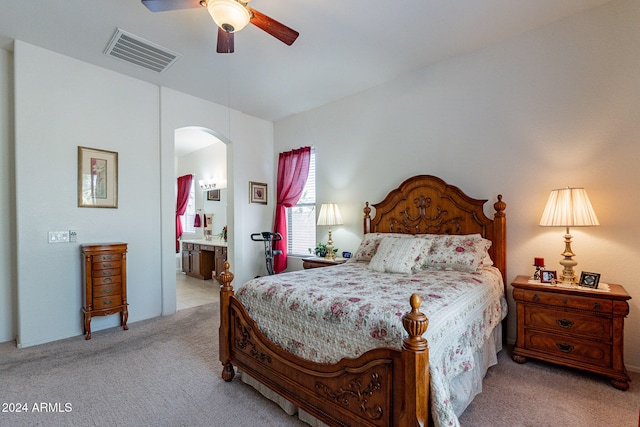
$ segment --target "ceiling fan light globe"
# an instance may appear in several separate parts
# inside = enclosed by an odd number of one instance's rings
[[[245,27],[249,22],[251,17],[249,11],[241,4],[234,0],[212,0],[208,2],[207,8],[215,23],[224,30],[231,33],[239,31]]]

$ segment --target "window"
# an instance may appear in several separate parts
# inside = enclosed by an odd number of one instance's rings
[[[188,233],[195,233],[195,229],[194,225],[196,209],[195,208],[195,187],[194,183],[195,179],[192,179],[189,193],[189,197],[187,207],[184,214],[180,217],[181,219],[183,232]]]
[[[310,256],[309,249],[313,250],[316,245],[316,215],[315,160],[315,151],[312,149],[311,153],[309,171],[308,177],[301,197],[296,206],[286,209],[287,219],[287,236],[288,246],[287,250],[289,255]]]

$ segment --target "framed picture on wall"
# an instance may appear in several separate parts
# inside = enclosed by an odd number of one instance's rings
[[[210,201],[220,201],[220,189],[213,189],[215,190],[211,190],[207,191],[207,200]]]
[[[78,146],[78,207],[114,208],[118,208],[118,153],[110,151]]]
[[[267,184],[265,183],[253,182],[249,182],[249,194],[250,198],[249,202],[252,203],[267,204]]]

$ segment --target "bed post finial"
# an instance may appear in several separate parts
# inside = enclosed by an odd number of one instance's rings
[[[428,342],[422,335],[426,332],[428,325],[428,320],[425,314],[419,311],[421,300],[419,294],[412,294],[410,298],[411,310],[402,317],[402,321],[404,328],[410,336],[405,338],[402,345],[402,353],[403,363],[405,367],[404,378],[405,389],[403,390],[404,394],[402,399],[403,407],[399,425],[404,426],[427,426],[429,422],[429,386],[430,382]]]
[[[499,216],[501,217],[505,215],[504,211],[506,208],[506,203],[502,201],[503,195],[502,197],[502,193],[497,196],[498,201],[493,205],[496,212],[495,217]]]
[[[370,216],[371,209],[369,206],[369,202],[365,202],[365,206],[363,209],[364,214],[363,225],[363,230],[364,234],[366,234],[370,232],[371,217]]]
[[[230,337],[230,333],[231,315],[229,306],[230,302],[230,298],[235,294],[231,283],[233,280],[234,276],[229,270],[230,266],[229,262],[225,261],[224,266],[224,272],[220,274],[219,278],[222,283],[220,289],[220,316],[219,339],[219,359],[223,366],[222,378],[228,382],[232,380],[235,373],[232,365],[230,361],[231,346]]]

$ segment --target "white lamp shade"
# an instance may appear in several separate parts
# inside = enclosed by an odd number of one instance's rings
[[[340,211],[336,203],[330,203],[328,204],[322,204],[319,214],[318,219],[317,225],[339,225],[343,224],[343,222]]]
[[[599,222],[584,188],[565,188],[552,190],[541,218],[539,226],[561,226],[566,227],[589,226],[598,226]]]
[[[249,11],[241,4],[234,0],[210,0],[207,5],[208,10],[213,19],[218,26],[228,32],[236,32],[244,28],[249,22],[251,17]],[[231,31],[228,30],[229,26],[234,29]]]

